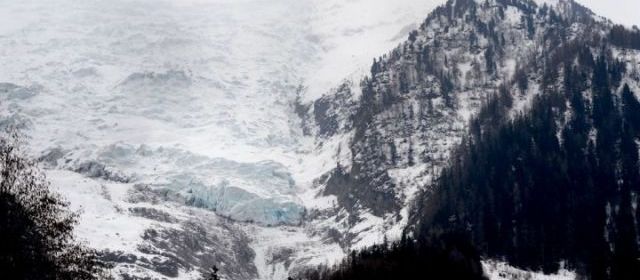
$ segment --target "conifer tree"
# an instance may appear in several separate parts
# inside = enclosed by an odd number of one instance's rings
[[[67,210],[69,204],[63,198],[49,190],[49,184],[42,173],[38,170],[35,162],[26,158],[20,149],[18,133],[11,133],[8,137],[0,138],[0,241],[0,270],[6,279],[35,279],[39,280],[54,279],[96,279],[106,276],[106,265],[98,260],[96,252],[84,247],[75,241],[73,234],[73,226],[77,223],[78,215]]]

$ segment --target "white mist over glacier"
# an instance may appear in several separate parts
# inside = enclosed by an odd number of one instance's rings
[[[318,147],[312,137],[303,135],[294,107],[295,100],[313,101],[346,78],[358,83],[374,59],[403,41],[434,7],[445,1],[235,0],[136,0],[90,1],[57,0],[53,1],[19,1],[2,4],[0,35],[0,127],[17,126],[27,138],[29,152],[41,159],[55,188],[67,196],[75,209],[84,209],[78,235],[94,247],[124,251],[139,256],[150,256],[148,250],[141,250],[141,237],[150,228],[174,229],[181,227],[170,220],[151,222],[135,215],[136,203],[177,216],[179,221],[202,220],[207,226],[224,227],[223,235],[238,232],[249,239],[237,238],[239,242],[246,242],[255,253],[256,279],[284,278],[288,269],[272,256],[286,252],[300,265],[321,263],[342,257],[342,248],[313,234],[325,223],[305,226],[304,213],[311,208],[333,207],[332,197],[318,197],[312,186],[314,180],[335,166],[341,139],[333,139]],[[175,204],[165,205],[131,198],[142,190],[152,190]],[[143,268],[116,268],[143,275],[157,275]],[[180,271],[178,278],[197,277],[195,271]],[[284,249],[295,247],[305,249],[293,252]],[[216,213],[215,219],[202,209]]]

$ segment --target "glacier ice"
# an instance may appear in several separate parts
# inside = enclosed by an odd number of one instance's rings
[[[397,31],[417,24],[438,1],[388,0],[270,0],[180,0],[48,1],[26,0],[6,3],[0,11],[0,102],[0,127],[15,126],[21,128],[28,138],[30,152],[42,161],[71,200],[86,205],[80,234],[97,247],[113,245],[125,251],[135,250],[141,230],[129,231],[116,221],[129,225],[139,223],[121,208],[126,203],[92,205],[92,199],[83,199],[81,194],[92,197],[109,192],[115,201],[129,201],[136,188],[145,188],[145,195],[153,196],[153,192],[171,194],[167,209],[177,200],[184,207],[172,215],[188,215],[189,211],[213,211],[232,220],[256,222],[244,224],[259,236],[252,241],[261,278],[283,278],[287,268],[279,267],[277,276],[269,274],[266,266],[277,266],[263,255],[280,250],[271,246],[315,247],[295,254],[300,262],[325,260],[328,250],[333,258],[341,257],[340,246],[327,245],[322,237],[307,233],[305,226],[290,228],[301,223],[309,207],[331,208],[332,198],[317,198],[313,180],[335,165],[335,149],[348,144],[339,139],[320,147],[302,133],[293,105],[298,95],[308,100],[325,93],[347,76],[357,82],[359,75],[367,71],[372,58],[387,51],[407,35]],[[120,233],[104,237],[99,230]],[[155,202],[139,200],[146,207]],[[108,212],[107,220],[96,218]],[[138,227],[152,227],[146,221]],[[274,229],[263,225],[284,225]],[[186,278],[194,272],[180,272]],[[348,157],[344,148],[341,157]],[[104,221],[98,226],[93,220]]]
[[[185,204],[211,210],[223,216],[239,221],[255,222],[259,224],[270,225],[288,224],[295,225],[300,223],[305,210],[300,200],[296,198],[295,182],[285,166],[275,161],[239,162],[223,158],[213,158],[197,155],[181,149],[159,147],[154,149],[145,145],[135,146],[123,143],[114,143],[96,151],[92,154],[80,153],[79,156],[71,152],[67,153],[59,148],[50,149],[41,156],[41,160],[54,165],[61,163],[61,167],[75,171],[92,178],[100,178],[117,182],[135,182],[149,185],[153,189],[163,192],[169,192],[182,200]]]

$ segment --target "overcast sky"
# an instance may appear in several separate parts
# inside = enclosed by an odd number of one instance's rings
[[[640,0],[575,0],[590,8],[594,13],[608,18],[617,23],[621,23],[629,26],[636,25],[640,27]]]

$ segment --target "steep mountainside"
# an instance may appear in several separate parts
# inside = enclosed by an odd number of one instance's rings
[[[614,27],[601,32],[599,28],[585,34],[565,41],[537,63],[531,63],[524,68],[528,74],[507,82],[504,88],[489,100],[479,115],[470,122],[470,130],[434,187],[420,196],[412,225],[416,226],[417,238],[424,238],[448,231],[466,232],[482,252],[493,258],[502,258],[518,266],[549,272],[555,272],[561,263],[593,279],[635,279],[640,277],[640,263],[637,198],[640,185],[640,168],[638,154],[640,139],[640,105],[637,92],[639,77],[640,31]],[[530,110],[513,116],[513,94],[529,87],[531,72],[541,76],[541,92],[533,99]]]
[[[371,213],[387,225],[409,225],[405,233],[420,240],[429,240],[449,231],[466,233],[486,257],[504,259],[520,267],[547,272],[555,272],[561,263],[595,279],[633,279],[637,276],[639,235],[637,225],[638,134],[635,126],[640,113],[637,98],[639,80],[640,32],[612,24],[572,1],[463,1],[457,0],[436,9],[419,29],[411,34],[408,41],[384,57],[374,60],[370,76],[362,81],[360,87],[345,85],[337,93],[316,101],[308,110],[315,113],[306,120],[318,128],[314,133],[327,139],[349,132],[347,160],[341,162],[325,179],[324,193],[336,195],[340,205],[348,210],[354,229],[363,221],[361,213]]]
[[[431,13],[418,30],[411,32],[408,40],[386,55],[374,60],[369,76],[358,84],[347,82],[337,89],[335,93],[326,95],[309,105],[299,106],[298,111],[303,112],[305,131],[318,137],[320,145],[333,145],[339,163],[319,183],[323,185],[322,194],[336,196],[341,211],[337,217],[350,217],[343,220],[348,243],[358,245],[360,241],[382,240],[385,234],[398,237],[408,220],[410,202],[421,189],[430,184],[449,160],[450,151],[459,143],[467,130],[470,119],[493,94],[510,88],[517,78],[520,85],[513,92],[513,112],[525,110],[535,95],[543,91],[543,73],[535,70],[542,66],[530,66],[554,54],[555,50],[577,38],[585,38],[607,34],[613,25],[572,1],[481,1],[464,0],[448,2]],[[319,215],[333,215],[329,211]]]

